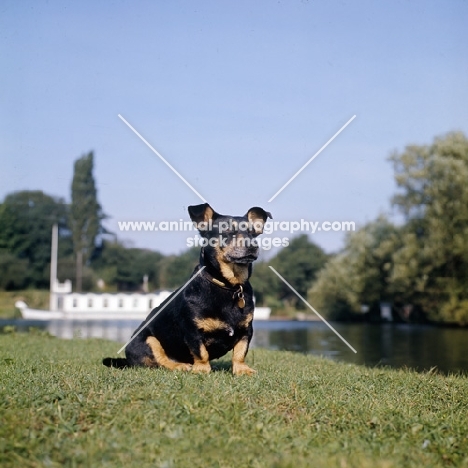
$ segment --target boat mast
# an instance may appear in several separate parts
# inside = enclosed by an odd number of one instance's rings
[[[52,230],[51,258],[50,275],[50,311],[57,311],[57,302],[55,297],[55,293],[57,280],[57,261],[58,239],[58,225],[54,223]]]

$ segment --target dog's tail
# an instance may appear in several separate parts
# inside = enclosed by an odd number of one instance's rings
[[[104,366],[111,367],[121,369],[128,367],[130,367],[129,363],[128,363],[127,359],[123,358],[116,358],[106,357],[108,358],[104,358],[102,362]]]

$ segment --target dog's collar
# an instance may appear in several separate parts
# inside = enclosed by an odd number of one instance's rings
[[[224,288],[229,289],[224,282],[221,281],[216,278],[212,277],[214,276],[209,275],[209,273],[205,272],[205,274],[211,282],[219,286]]]
[[[239,289],[239,285],[232,285],[217,278],[210,273],[210,265],[205,263],[204,252],[203,247],[200,252],[199,264],[198,269],[205,267],[200,275],[207,279],[214,284],[222,288],[232,290]]]
[[[204,267],[201,271],[200,276],[221,288],[229,291],[233,293],[232,300],[237,300],[237,304],[241,309],[245,307],[245,299],[243,285],[239,284],[235,285],[226,284],[226,283],[216,278],[207,271],[207,267],[204,263],[204,253],[202,248],[200,256],[200,262],[198,266],[196,271],[200,271],[201,268]]]
[[[207,267],[201,263],[200,263],[197,268],[197,272],[198,271],[204,266],[204,267],[200,274],[203,278],[220,287],[224,289],[231,290],[239,289],[239,285],[232,285],[228,283],[226,283],[216,278],[207,271]]]

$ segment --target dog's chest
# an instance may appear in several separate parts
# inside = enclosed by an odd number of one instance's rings
[[[252,297],[247,295],[242,298],[243,300],[239,305],[239,299],[235,297],[227,301],[219,301],[213,300],[209,306],[195,319],[195,323],[200,332],[208,338],[228,339],[237,335],[243,334],[250,325],[253,318],[253,313],[254,307]]]
[[[206,346],[210,359],[215,359],[223,355],[232,349],[237,342],[248,334],[248,330],[251,326],[251,322],[253,317],[253,307],[250,312],[244,311],[234,310],[227,314],[221,314],[217,317],[209,317],[199,320],[197,325],[202,338],[202,341]]]

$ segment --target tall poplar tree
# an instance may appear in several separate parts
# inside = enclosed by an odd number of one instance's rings
[[[95,248],[97,235],[102,231],[101,222],[104,217],[101,207],[97,199],[97,190],[93,174],[94,160],[94,156],[93,151],[76,160],[74,166],[74,172],[71,190],[71,195],[70,224],[72,234],[74,253],[76,261],[76,290],[81,292],[82,286],[83,266],[91,257]]]

